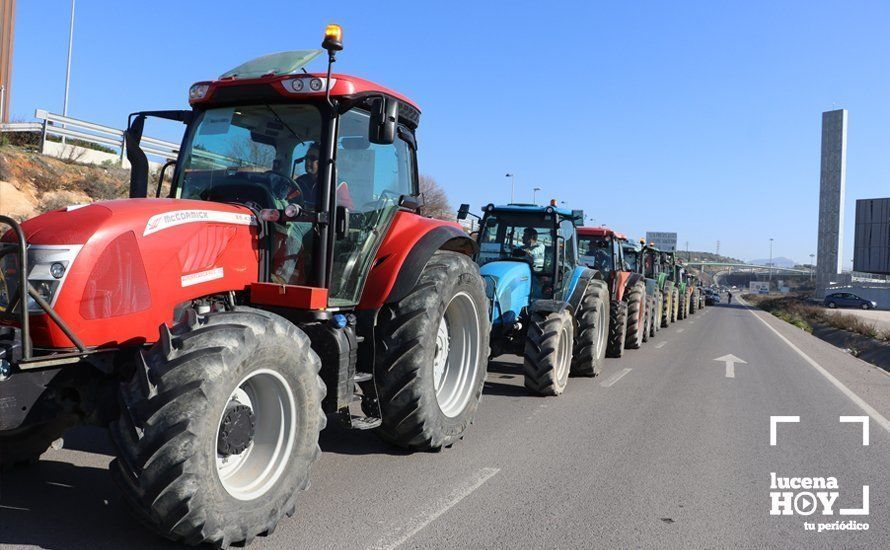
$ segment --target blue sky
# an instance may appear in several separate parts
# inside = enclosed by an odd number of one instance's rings
[[[775,238],[774,254],[805,262],[816,247],[821,112],[834,108],[849,109],[845,266],[850,267],[854,199],[890,195],[890,87],[888,26],[890,2],[446,2],[299,2],[291,0],[142,1],[78,0],[69,112],[74,117],[121,127],[128,113],[139,109],[184,108],[190,83],[214,77],[245,60],[275,51],[318,47],[325,23],[343,24],[345,47],[336,70],[372,79],[408,95],[424,109],[419,134],[421,170],[437,178],[455,205],[508,201],[510,185],[505,172],[516,173],[517,200],[530,201],[533,186],[545,189],[537,197],[555,198],[635,237],[647,230],[678,231],[680,246],[713,251],[719,239],[721,253],[747,259],[767,257],[770,237]],[[18,0],[11,113],[28,120],[36,107],[62,112],[69,0]]]

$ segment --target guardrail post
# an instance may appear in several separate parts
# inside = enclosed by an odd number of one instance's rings
[[[46,154],[46,150],[47,126],[48,122],[45,118],[42,123],[42,127],[40,145],[40,154]]]

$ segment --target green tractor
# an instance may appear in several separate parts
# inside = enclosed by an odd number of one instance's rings
[[[653,246],[645,246],[645,239],[640,239],[639,244],[629,240],[623,242],[624,257],[631,270],[643,276],[645,283],[647,298],[647,305],[650,321],[647,332],[644,336],[644,342],[655,336],[660,329],[664,308],[663,288],[666,278],[666,274],[661,272],[658,260],[659,251]]]
[[[694,284],[694,280],[687,271],[682,262],[676,256],[674,252],[664,253],[668,256],[669,270],[669,277],[674,282],[676,300],[672,313],[674,321],[686,319],[690,313],[694,313],[691,306],[693,300]]]
[[[658,265],[659,273],[658,281],[663,297],[662,319],[661,326],[666,327],[678,320],[679,310],[679,287],[676,278],[676,260],[674,252],[661,251],[650,244],[650,248],[655,254],[655,260]]]

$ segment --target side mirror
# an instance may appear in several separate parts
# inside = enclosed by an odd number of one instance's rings
[[[459,208],[457,214],[457,220],[463,220],[467,218],[469,214],[470,205],[466,203],[462,203]]]
[[[385,145],[394,143],[398,118],[398,101],[389,98],[381,97],[371,99],[371,116],[369,124],[369,139],[371,143]]]

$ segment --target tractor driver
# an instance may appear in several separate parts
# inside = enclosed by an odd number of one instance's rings
[[[318,143],[311,143],[304,158],[304,165],[305,173],[295,179],[297,185],[287,196],[287,202],[293,202],[300,201],[304,207],[310,210],[316,210],[317,202],[319,196],[318,181],[320,150]],[[339,205],[352,209],[353,203],[349,192],[347,183],[343,180],[337,187],[337,200]]]
[[[525,227],[522,238],[523,245],[520,249],[532,258],[533,269],[538,270],[543,269],[544,265],[545,249],[544,245],[538,242],[538,233],[536,229],[532,227]]]

